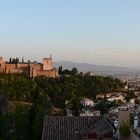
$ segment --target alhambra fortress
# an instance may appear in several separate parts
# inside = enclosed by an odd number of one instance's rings
[[[52,57],[51,54],[49,58],[43,58],[43,63],[32,62],[28,61],[29,62],[24,62],[24,61],[23,59],[21,63],[17,58],[17,62],[15,58],[13,62],[11,59],[11,57],[9,61],[9,62],[4,60],[3,57],[0,57],[0,73],[24,73],[28,75],[30,77],[43,76],[50,77],[54,77],[54,78],[58,76],[58,70],[53,67]]]

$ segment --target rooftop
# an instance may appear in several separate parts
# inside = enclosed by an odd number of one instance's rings
[[[105,118],[101,117],[74,117],[62,116],[64,117],[56,116],[48,116],[45,118],[44,125],[42,139],[43,140],[75,140],[77,133],[80,137],[84,137],[93,130],[97,130],[95,131],[99,134],[103,134],[105,133],[112,132],[113,131],[113,127],[110,124]]]

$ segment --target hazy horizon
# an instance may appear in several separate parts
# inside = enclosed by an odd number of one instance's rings
[[[109,0],[104,1],[104,0],[95,1],[91,0],[86,1],[84,0],[73,0],[69,1],[63,0],[53,0],[49,1],[39,0],[20,0],[22,1],[14,0],[8,0],[0,2],[0,33],[0,56],[2,56],[7,60],[11,57],[18,57],[21,59],[23,55],[26,61],[27,59],[34,60],[41,62],[43,57],[48,57],[50,53],[53,55],[54,61],[68,61],[101,65],[112,66],[135,67],[140,67],[139,61],[140,59],[140,43],[139,39],[140,35],[140,8],[139,10],[140,0],[131,1],[133,0],[119,0],[115,1]]]

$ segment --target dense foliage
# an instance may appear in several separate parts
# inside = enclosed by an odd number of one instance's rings
[[[78,71],[74,68],[71,72],[63,71],[61,76],[58,78],[47,78],[43,76],[34,78],[32,79],[23,74],[0,74],[0,140],[37,140],[41,139],[42,130],[43,126],[43,122],[45,115],[53,115],[53,108],[61,108],[64,112],[58,115],[64,115],[65,113],[66,106],[65,102],[70,101],[72,105],[73,112],[74,115],[78,115],[78,111],[77,111],[80,107],[78,103],[82,97],[86,97],[95,100],[98,93],[102,93],[102,94],[122,89],[123,85],[118,79],[113,79],[112,77],[108,77],[94,76],[94,77],[78,75]]]
[[[129,136],[131,132],[130,127],[131,129],[129,122],[122,122],[122,123],[119,128],[120,135],[127,137]]]

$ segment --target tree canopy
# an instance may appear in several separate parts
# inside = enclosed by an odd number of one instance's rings
[[[61,71],[62,75],[57,78],[48,78],[44,76],[37,77],[33,78],[30,78],[23,74],[0,74],[0,139],[3,140],[9,139],[7,140],[32,140],[30,139],[36,140],[41,139],[44,117],[47,115],[53,115],[53,108],[61,108],[65,113],[66,105],[66,101],[70,101],[72,110],[73,111],[73,115],[77,116],[79,115],[80,105],[79,103],[81,98],[85,97],[93,100],[96,99],[96,96],[98,93],[103,94],[110,92],[121,90],[123,87],[123,83],[118,79],[114,79],[111,77],[93,76],[91,77],[86,75],[86,76],[79,74],[76,68],[73,68],[72,71],[67,70]],[[108,106],[104,106],[104,101],[99,106],[99,108],[103,106],[106,108]],[[64,115],[64,113],[58,115]],[[66,75],[69,74],[69,76]]]

